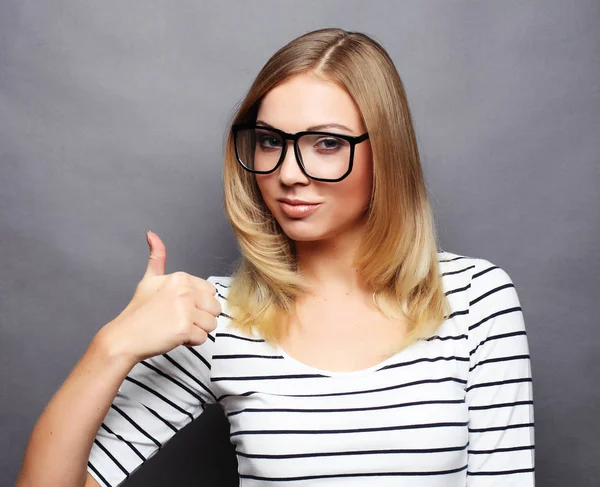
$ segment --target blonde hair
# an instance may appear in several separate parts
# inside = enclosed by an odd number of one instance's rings
[[[450,305],[444,292],[438,262],[437,235],[429,202],[410,112],[403,84],[389,55],[379,43],[363,33],[328,28],[309,32],[295,39],[280,49],[267,61],[238,107],[230,124],[255,121],[261,99],[273,88],[296,75],[311,73],[344,87],[357,104],[370,139],[373,161],[373,190],[363,239],[354,264],[364,287],[374,293],[374,303],[387,318],[405,320],[408,325],[406,338],[396,346],[398,351],[419,339],[432,336],[450,312]],[[287,237],[264,202],[254,176],[242,168],[236,160],[233,134],[230,128],[226,141],[224,167],[224,206],[239,245],[241,258],[233,272],[228,294],[228,311],[234,327],[253,336],[253,330],[268,342],[276,345],[287,331],[297,298],[309,291],[297,269],[293,241]]]

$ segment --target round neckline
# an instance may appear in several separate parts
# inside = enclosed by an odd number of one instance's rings
[[[397,352],[386,359],[372,366],[362,369],[351,371],[331,371],[311,366],[295,358],[289,354],[279,345],[276,346],[277,352],[282,355],[284,359],[294,364],[299,367],[307,370],[313,373],[328,377],[345,378],[350,378],[364,376],[377,372],[377,370],[389,364],[406,351],[412,348],[414,344]]]

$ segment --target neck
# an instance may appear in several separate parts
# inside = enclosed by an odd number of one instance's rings
[[[360,282],[357,269],[352,265],[361,241],[364,229],[361,227],[354,230],[342,233],[327,239],[312,241],[296,241],[296,255],[298,270],[312,289],[315,296],[325,294],[330,296],[353,295],[360,295],[366,292]]]

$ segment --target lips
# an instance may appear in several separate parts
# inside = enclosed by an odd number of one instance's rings
[[[287,198],[282,198],[277,201],[288,203],[286,204],[293,205],[307,205],[320,204],[318,203],[299,199]]]
[[[279,200],[279,204],[284,214],[289,217],[294,218],[299,218],[310,215],[316,211],[321,205],[321,203],[315,204],[290,204],[283,200]]]

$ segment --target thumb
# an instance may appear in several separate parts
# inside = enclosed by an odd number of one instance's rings
[[[143,277],[151,277],[165,274],[166,264],[166,247],[158,235],[147,229],[146,235],[147,241],[150,248],[150,254],[146,271]]]

